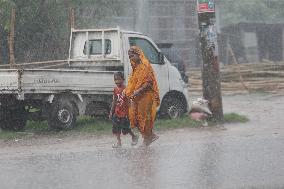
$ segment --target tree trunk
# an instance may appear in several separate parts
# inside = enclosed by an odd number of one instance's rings
[[[11,25],[10,34],[8,36],[9,52],[9,59],[10,67],[13,68],[15,63],[14,50],[14,38],[15,28],[15,24],[16,12],[14,7],[12,10],[11,21]]]

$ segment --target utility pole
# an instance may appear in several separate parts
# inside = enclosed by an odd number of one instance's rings
[[[213,116],[213,120],[219,122],[223,122],[223,112],[221,91],[220,70],[219,68],[218,55],[217,32],[215,24],[216,23],[215,12],[215,0],[197,0],[198,21],[200,32],[200,37],[201,51],[203,62],[202,68],[203,92],[203,97],[209,101],[209,107],[212,112]]]
[[[0,29],[0,64],[1,66],[2,58],[2,47],[1,44],[2,46],[1,42],[2,44],[1,37],[2,31]]]

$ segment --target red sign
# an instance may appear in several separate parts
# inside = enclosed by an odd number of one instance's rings
[[[215,4],[214,0],[198,0],[198,6],[197,4],[198,13],[214,12],[215,12]]]

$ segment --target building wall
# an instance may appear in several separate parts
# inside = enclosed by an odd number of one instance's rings
[[[284,47],[283,40],[283,33],[284,24],[274,24],[252,23],[239,23],[239,24],[228,26],[223,28],[221,34],[223,40],[219,44],[221,43],[221,47],[220,54],[220,60],[225,64],[230,63],[226,54],[226,48],[229,43],[239,63],[246,63],[257,62],[266,60],[277,61],[283,61]]]
[[[282,60],[284,60],[284,26],[282,29]]]
[[[111,16],[107,17],[99,22],[96,26],[101,27],[114,27],[118,26],[123,29],[142,32],[150,37],[157,43],[172,43],[172,49],[177,56],[184,61],[185,64],[194,66],[198,64],[197,53],[196,47],[198,43],[198,28],[196,8],[196,0],[123,0],[122,4],[126,5],[119,15]]]

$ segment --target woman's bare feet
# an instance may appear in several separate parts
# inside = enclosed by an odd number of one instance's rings
[[[144,138],[143,144],[144,146],[148,146],[159,138],[159,136],[153,133],[149,138]]]

